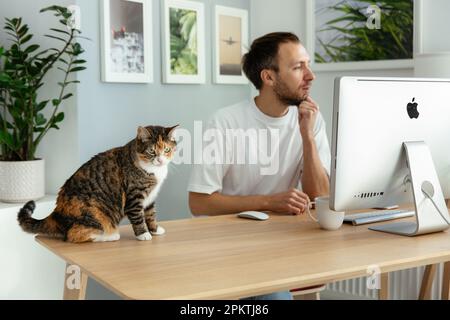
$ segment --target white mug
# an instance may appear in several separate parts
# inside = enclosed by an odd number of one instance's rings
[[[331,230],[336,230],[340,228],[343,223],[345,212],[335,211],[330,209],[329,204],[329,196],[319,197],[315,198],[315,204],[317,219],[312,216],[309,210],[308,211],[309,215],[314,221],[318,223],[322,229]]]

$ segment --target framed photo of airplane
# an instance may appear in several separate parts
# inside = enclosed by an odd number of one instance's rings
[[[223,84],[248,84],[248,80],[243,71],[241,65],[242,56],[248,51],[248,11],[246,10],[221,6],[215,6],[215,40],[214,65],[213,69],[214,75],[214,83]]]

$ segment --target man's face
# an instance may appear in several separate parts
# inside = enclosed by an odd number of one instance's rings
[[[309,95],[312,82],[315,78],[315,76],[311,70],[309,65],[310,61],[310,57],[306,50],[301,44],[292,42],[280,44],[278,55],[278,67],[279,71],[276,74],[273,89],[280,101],[287,105],[300,105]]]

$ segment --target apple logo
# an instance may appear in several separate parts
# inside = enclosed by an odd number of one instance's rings
[[[419,113],[417,109],[418,104],[415,101],[415,97],[414,99],[413,97],[412,102],[408,103],[407,108],[408,115],[411,119],[415,118],[416,120],[419,116]]]

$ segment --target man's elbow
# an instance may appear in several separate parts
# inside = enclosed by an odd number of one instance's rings
[[[193,215],[196,216],[200,215],[205,214],[204,205],[204,199],[205,195],[197,193],[191,192],[189,192],[189,197],[188,201],[190,210]]]

